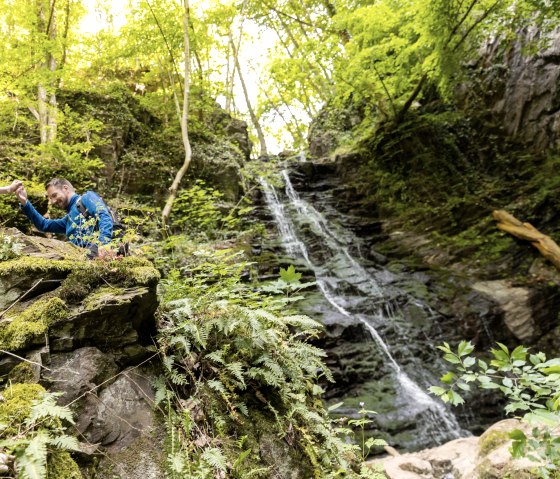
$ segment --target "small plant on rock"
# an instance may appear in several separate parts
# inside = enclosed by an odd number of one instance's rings
[[[0,261],[4,261],[15,258],[21,255],[24,245],[12,237],[4,234],[0,234]]]
[[[492,349],[490,361],[478,359],[471,355],[475,349],[470,342],[462,341],[455,352],[447,343],[437,348],[444,352],[444,359],[453,365],[454,369],[441,377],[444,387],[432,386],[430,390],[444,401],[456,405],[465,403],[460,391],[470,391],[472,386],[499,391],[507,398],[506,413],[519,415],[523,421],[533,426],[532,434],[528,437],[522,430],[514,430],[509,436],[513,440],[511,452],[514,457],[526,457],[535,461],[540,477],[547,479],[558,476],[560,469],[560,358],[547,359],[544,353],[530,354],[527,348],[520,346],[511,351],[503,344],[497,342],[498,348]]]

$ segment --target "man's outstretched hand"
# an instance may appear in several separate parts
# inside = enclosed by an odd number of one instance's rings
[[[15,191],[15,194],[18,199],[22,205],[25,205],[27,201],[28,197],[27,193],[24,187],[20,181],[20,184]]]
[[[23,186],[23,185],[22,181],[18,180],[14,180],[7,188],[8,192],[11,193],[15,193],[18,188]]]

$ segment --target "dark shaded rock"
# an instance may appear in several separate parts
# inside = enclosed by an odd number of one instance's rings
[[[118,372],[118,368],[113,358],[94,347],[84,347],[69,353],[59,353],[51,354],[50,359],[49,370],[44,372],[42,376],[42,382],[51,390],[63,393],[59,400],[61,404],[68,404],[90,390],[95,394],[95,388],[114,376]]]
[[[98,395],[98,401],[96,413],[91,425],[84,433],[89,442],[95,443],[120,449],[127,447],[132,441],[144,433],[152,430],[158,425],[151,406],[154,396],[150,383],[150,377],[143,373],[136,370],[126,370],[121,373],[116,380],[102,390]]]
[[[560,138],[560,59],[560,30],[556,29],[542,38],[543,33],[529,26],[520,31],[513,43],[505,41],[502,37],[497,37],[487,44],[472,74],[473,81],[459,90],[459,97],[462,107],[478,116],[482,112],[489,112],[490,120],[495,124],[501,125],[506,134],[538,151],[543,151],[558,145]],[[534,53],[526,54],[529,44],[540,41],[546,44]]]
[[[150,343],[150,338],[155,332],[155,324],[154,313],[158,306],[155,290],[145,287],[141,287],[122,289],[104,287],[88,296],[86,305],[76,308],[68,319],[57,323],[50,329],[51,347],[53,351],[67,351],[86,346],[95,346],[100,348],[104,351],[113,351],[120,361],[128,362],[140,359],[147,352],[134,348],[128,352],[127,346],[132,346]]]

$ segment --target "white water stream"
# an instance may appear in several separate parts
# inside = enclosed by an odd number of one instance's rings
[[[370,334],[375,343],[385,356],[392,370],[402,404],[406,404],[407,413],[421,423],[422,434],[429,434],[434,443],[441,443],[467,434],[459,425],[453,414],[437,399],[426,393],[403,369],[391,353],[391,349],[378,332],[375,325],[391,323],[392,315],[400,314],[392,306],[386,307],[383,289],[376,280],[374,275],[363,266],[360,260],[351,254],[348,247],[359,242],[351,232],[328,222],[326,218],[312,205],[301,198],[295,190],[286,171],[282,174],[285,184],[285,202],[281,201],[278,193],[274,187],[261,178],[261,183],[267,205],[274,218],[284,249],[289,256],[304,260],[308,267],[315,275],[317,285],[325,299],[337,312],[355,322],[360,321]],[[340,292],[340,284],[349,285],[363,297],[367,298],[371,306],[367,313],[351,313],[351,300]],[[303,226],[311,230],[314,237],[319,239],[324,259],[321,263],[312,260],[305,242],[305,235],[298,235],[297,231]]]

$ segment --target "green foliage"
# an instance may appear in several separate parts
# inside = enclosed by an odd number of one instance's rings
[[[0,233],[0,261],[4,261],[18,257],[21,253],[24,246],[23,244],[18,242],[13,236],[5,235]]]
[[[62,451],[74,451],[79,450],[79,444],[74,437],[68,435],[64,424],[74,424],[70,410],[56,404],[56,395],[45,392],[40,385],[16,384],[7,387],[2,393],[4,400],[0,404],[0,431],[1,435],[0,448],[5,451],[15,456],[15,466],[18,472],[18,477],[25,479],[46,479],[53,470],[48,463],[56,463],[58,468],[61,462],[72,463],[66,467],[65,479],[77,479],[81,477],[77,466],[67,456],[61,456]]]
[[[171,224],[174,230],[182,232],[193,238],[202,238],[215,239],[237,229],[241,226],[244,219],[253,209],[250,205],[248,198],[243,197],[241,201],[233,207],[226,205],[223,200],[223,194],[219,191],[206,185],[204,181],[198,180],[190,188],[181,190],[177,196],[171,217]]]
[[[457,405],[465,402],[460,391],[470,391],[472,386],[499,391],[507,398],[508,402],[505,409],[508,414],[520,414],[524,422],[534,426],[531,436],[527,437],[521,430],[512,431],[512,454],[516,457],[524,456],[537,461],[540,477],[548,479],[560,469],[560,437],[557,432],[560,425],[560,358],[547,359],[544,353],[530,354],[528,349],[521,345],[511,351],[503,344],[497,342],[497,348],[491,350],[491,360],[478,359],[471,355],[475,349],[470,342],[461,341],[455,353],[447,343],[437,347],[444,352],[444,359],[453,365],[453,369],[440,379],[446,386],[432,386],[429,391],[439,396],[445,401]]]
[[[320,333],[320,325],[304,315],[284,315],[258,308],[263,304],[274,304],[273,297],[301,287],[301,275],[292,266],[281,271],[282,276],[267,303],[269,292],[259,292],[255,285],[243,284],[241,279],[250,264],[243,260],[242,254],[231,250],[199,251],[188,254],[189,264],[173,271],[162,281],[160,290],[163,306],[161,310],[159,344],[165,372],[156,385],[156,401],[166,412],[169,435],[168,457],[169,477],[189,478],[230,477],[234,478],[267,477],[272,463],[259,453],[259,436],[269,434],[290,445],[285,460],[292,456],[297,457],[297,464],[311,464],[309,474],[319,478],[349,477],[381,477],[365,470],[359,475],[355,452],[359,447],[346,444],[342,437],[351,433],[348,429],[339,428],[332,422],[322,404],[319,380],[332,380],[332,376],[322,361],[325,353],[308,342]],[[239,441],[234,438],[240,435],[246,438]]]
[[[362,401],[360,404],[360,409],[358,413],[362,416],[358,419],[352,419],[348,421],[348,424],[352,426],[356,426],[360,429],[361,433],[361,458],[365,461],[372,447],[376,446],[379,447],[387,445],[386,441],[380,439],[370,438],[366,441],[365,438],[365,425],[369,424],[373,422],[372,420],[368,418],[368,415],[378,414],[374,411],[370,410],[366,410],[364,406],[365,405]]]

